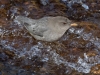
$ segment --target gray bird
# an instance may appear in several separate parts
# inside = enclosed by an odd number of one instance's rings
[[[61,37],[63,36],[63,35],[66,31],[66,30],[70,28],[71,27],[70,23],[71,25],[71,22],[68,18],[61,16],[52,17],[48,16],[50,17],[45,17],[38,19],[31,19],[27,17],[21,16],[17,16],[15,20],[19,21],[19,22],[25,26],[25,27],[34,38],[38,40],[47,41],[51,42],[57,40]]]

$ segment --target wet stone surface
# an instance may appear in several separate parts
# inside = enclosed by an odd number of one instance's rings
[[[4,0],[2,1],[0,0],[0,49],[0,75],[99,75],[100,73],[100,34],[99,36],[100,30],[100,19],[99,10],[100,2],[96,0],[89,0],[87,1],[83,0],[79,2],[73,2],[65,0],[60,1],[58,0],[49,0],[49,3],[46,5],[41,5],[39,1],[37,0],[32,0],[28,1],[18,0],[13,1],[11,0]],[[78,26],[69,28],[63,36],[59,40],[52,42],[47,42],[35,40],[28,32],[20,23],[14,21],[14,18],[18,15],[22,15],[37,19],[43,16],[54,16],[59,15],[68,16],[68,18],[76,22],[77,22]],[[61,2],[63,1],[68,1],[66,2]],[[89,9],[86,8],[89,7]],[[80,14],[80,15],[77,14],[81,13]],[[96,7],[95,9],[93,8]]]

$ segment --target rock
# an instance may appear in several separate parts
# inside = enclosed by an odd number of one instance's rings
[[[38,19],[31,19],[23,16],[20,16],[16,17],[15,21],[16,20],[22,23],[22,25],[23,23],[25,27],[34,38],[38,40],[49,41],[49,42],[57,40],[61,37],[63,36],[63,35],[66,31],[66,30],[70,28],[71,26],[70,27],[71,21],[67,18],[62,16],[50,17],[45,17]]]
[[[96,65],[91,68],[91,73],[95,75],[100,75],[100,64],[98,64]]]
[[[45,6],[45,5],[49,4],[49,0],[40,0],[40,3]]]

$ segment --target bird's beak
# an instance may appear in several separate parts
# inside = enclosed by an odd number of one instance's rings
[[[71,26],[78,26],[78,24],[76,23],[72,23]]]

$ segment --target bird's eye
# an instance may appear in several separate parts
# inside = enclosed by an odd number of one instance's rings
[[[66,26],[67,23],[65,22],[61,22],[60,21],[59,26],[63,27]]]
[[[63,22],[64,25],[68,23],[64,22]]]
[[[64,22],[59,23],[63,26],[64,26],[68,23]]]

